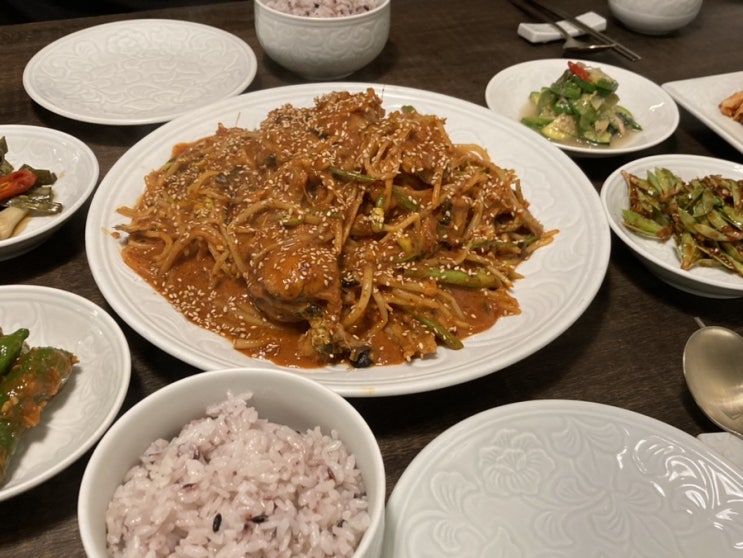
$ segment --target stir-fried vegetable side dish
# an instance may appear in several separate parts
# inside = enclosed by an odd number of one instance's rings
[[[530,94],[530,102],[535,110],[534,116],[524,116],[522,123],[536,130],[549,139],[558,142],[574,142],[607,146],[617,139],[632,131],[640,131],[641,127],[630,111],[619,104],[619,98],[616,92],[619,84],[599,68],[589,67],[580,62],[568,62],[568,67],[554,83]]]
[[[62,209],[62,205],[54,200],[52,186],[57,180],[55,173],[45,169],[36,169],[24,163],[17,171],[6,158],[8,151],[8,145],[5,137],[0,137],[0,240],[7,239],[14,235],[19,224],[27,215],[50,215],[59,213]]]
[[[409,106],[386,115],[380,99],[372,89],[362,93],[335,92],[316,99],[314,108],[296,108],[289,104],[271,112],[257,131],[220,127],[215,135],[175,148],[172,160],[146,177],[146,191],[135,207],[119,209],[131,222],[116,227],[127,234],[123,259],[194,323],[232,339],[235,347],[251,355],[292,366],[312,367],[344,361],[358,367],[401,362],[436,352],[438,342],[454,349],[462,346],[461,339],[491,326],[500,316],[518,313],[518,304],[508,291],[519,275],[515,267],[553,237],[530,212],[515,173],[495,165],[481,146],[452,144],[440,117],[421,114]]]
[[[65,350],[49,347],[27,347],[26,340],[29,334],[29,329],[21,328],[5,336],[0,329],[0,485],[4,482],[9,463],[16,450],[23,435],[40,422],[42,412],[48,403],[59,391],[70,376],[77,359],[73,354]]]
[[[631,230],[648,237],[663,240],[674,238],[682,269],[689,269],[695,266],[722,267],[743,276],[743,180],[735,180],[712,175],[685,181],[667,169],[661,168],[648,172],[645,179],[626,172],[622,173],[629,190],[629,208],[623,210],[624,225]]]

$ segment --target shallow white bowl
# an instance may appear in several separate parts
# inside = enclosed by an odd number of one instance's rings
[[[650,148],[666,140],[677,128],[680,117],[678,107],[671,96],[658,85],[645,77],[620,67],[594,61],[571,59],[576,62],[582,62],[588,66],[599,67],[619,83],[617,91],[620,104],[630,110],[643,129],[615,146],[572,145],[552,142],[558,147],[572,156],[586,158],[624,155]],[[567,68],[567,58],[554,59],[541,59],[519,63],[501,70],[491,78],[486,88],[485,95],[486,104],[490,109],[519,123],[528,109],[530,93],[554,82]]]
[[[703,0],[608,0],[609,7],[612,14],[627,27],[634,31],[650,35],[663,35],[682,28],[687,25],[696,18],[702,6]]]
[[[724,177],[739,180],[743,179],[743,164],[695,155],[667,154],[638,159],[618,168],[607,178],[602,187],[600,197],[611,228],[616,235],[633,251],[652,273],[671,286],[692,294],[713,298],[734,298],[743,297],[743,277],[725,269],[695,267],[689,270],[681,269],[674,241],[660,242],[634,233],[623,225],[622,210],[629,206],[627,185],[620,172],[623,170],[644,178],[648,172],[660,168],[666,168],[685,180],[712,174],[719,174]]]
[[[391,0],[378,0],[377,6],[368,12],[356,15],[337,17],[309,17],[293,15],[268,7],[263,0],[254,0],[254,13],[256,33],[261,46],[269,57],[282,66],[309,80],[319,81],[340,79],[364,67],[380,54],[388,40],[390,22]]]
[[[51,346],[67,350],[76,355],[79,361],[65,386],[48,404],[41,415],[41,422],[22,437],[6,472],[5,482],[0,488],[0,502],[26,491],[51,478],[73,463],[92,447],[116,418],[128,390],[131,371],[130,351],[124,334],[111,316],[93,302],[67,291],[47,287],[27,285],[2,285],[0,289],[0,325],[7,334],[23,327],[30,331],[27,341],[30,346]]]
[[[22,224],[21,232],[5,240],[0,240],[0,261],[18,256],[31,250],[43,242],[65,223],[87,200],[95,188],[99,174],[99,166],[95,155],[87,145],[78,139],[63,132],[48,128],[23,125],[0,125],[0,136],[5,136],[8,146],[7,160],[17,169],[24,163],[39,169],[47,169],[55,172],[58,178],[53,187],[55,200],[63,204],[63,210],[57,215],[32,217]]]
[[[115,489],[120,484],[127,470],[138,462],[138,458],[155,438],[173,438],[188,421],[205,416],[206,406],[226,400],[228,392],[237,394],[249,391],[254,395],[248,403],[256,408],[260,417],[303,431],[318,425],[325,434],[336,429],[340,438],[355,456],[367,490],[371,523],[354,554],[355,558],[379,558],[384,528],[385,473],[381,453],[373,433],[362,417],[350,403],[329,389],[314,381],[288,372],[235,368],[200,373],[175,382],[145,398],[124,414],[108,431],[96,448],[86,468],[80,487],[78,506],[78,522],[83,545],[89,558],[106,558],[106,539],[105,512]]]

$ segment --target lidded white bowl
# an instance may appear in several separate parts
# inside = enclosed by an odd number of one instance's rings
[[[360,14],[330,17],[314,17],[287,13],[268,6],[265,0],[254,0],[254,13],[256,33],[262,48],[269,57],[285,68],[309,80],[320,81],[340,79],[366,66],[380,54],[387,42],[389,36],[391,0],[376,0],[375,8]]]
[[[630,29],[637,32],[650,35],[662,35],[680,29],[693,21],[698,14],[702,6],[703,0],[608,0],[610,11],[617,19]]]

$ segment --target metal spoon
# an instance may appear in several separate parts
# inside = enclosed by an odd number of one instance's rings
[[[582,53],[592,52],[610,49],[616,46],[615,43],[593,43],[578,39],[572,36],[558,23],[550,20],[548,23],[559,32],[565,40],[563,44],[563,48],[564,52]]]
[[[730,329],[716,326],[706,326],[697,319],[700,328],[691,335],[686,344],[683,355],[683,370],[688,387],[697,404],[712,422],[724,430],[743,438],[743,337]]]

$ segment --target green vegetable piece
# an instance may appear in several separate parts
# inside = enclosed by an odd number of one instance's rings
[[[29,334],[29,330],[25,328],[21,328],[10,334],[0,337],[0,376],[5,374],[20,355],[26,340]]]
[[[343,169],[333,166],[329,166],[329,171],[335,176],[346,180],[363,182],[364,183],[370,183],[376,181],[373,177],[364,174],[351,171],[347,171]]]
[[[61,349],[46,347],[35,347],[22,354],[0,382],[0,484],[4,481],[8,465],[23,434],[39,423],[42,410],[67,381],[77,360],[74,355]]]
[[[38,169],[31,166],[27,164],[23,164],[20,168],[20,170],[29,170],[37,176],[37,180],[34,186],[45,186],[52,185],[56,182],[57,178],[55,173],[47,169]]]
[[[413,212],[418,210],[420,206],[419,202],[415,199],[408,195],[402,188],[393,185],[392,190],[392,196],[400,207],[409,212]]]
[[[468,271],[449,269],[429,268],[423,273],[426,278],[433,279],[441,283],[449,284],[461,287],[472,288],[495,288],[501,285],[501,281],[495,276],[482,269],[478,269],[472,272]]]
[[[652,219],[647,218],[629,209],[624,209],[622,212],[625,226],[643,235],[662,239],[667,238],[668,234],[664,235],[665,227]]]
[[[521,119],[521,123],[535,130],[540,131],[546,126],[550,124],[554,118],[550,117],[525,117]]]
[[[435,319],[420,315],[415,314],[413,317],[415,319],[433,332],[435,336],[443,342],[445,346],[451,349],[458,350],[463,348],[463,342],[459,339],[440,323]]]

